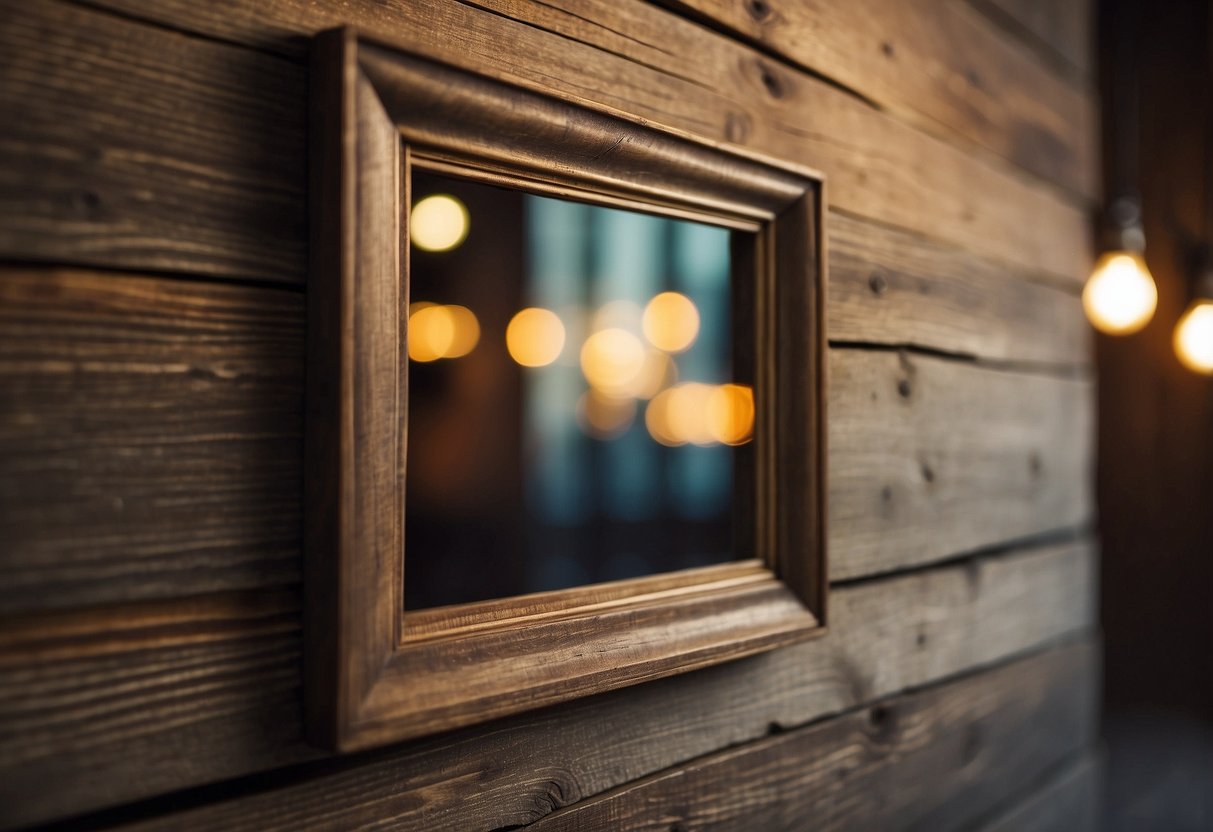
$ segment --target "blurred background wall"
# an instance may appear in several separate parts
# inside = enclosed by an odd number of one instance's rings
[[[1105,658],[1105,733],[1109,757],[1107,795],[1112,829],[1213,829],[1213,553],[1213,383],[1181,366],[1172,347],[1172,330],[1187,304],[1210,234],[1213,203],[1213,76],[1210,5],[1202,0],[1105,0],[1097,5],[1106,193],[1112,199],[1126,177],[1137,180],[1147,241],[1146,258],[1158,287],[1158,309],[1152,321],[1138,334],[1120,338],[1098,336],[1096,349],[1099,389],[1098,468],[1097,492],[1102,559],[1101,592]],[[1140,107],[1139,127],[1131,116],[1134,107]]]

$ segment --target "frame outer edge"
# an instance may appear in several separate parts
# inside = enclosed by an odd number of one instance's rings
[[[304,669],[306,734],[311,742],[343,752],[424,735],[415,728],[428,714],[391,715],[393,695],[377,683],[400,679],[393,649],[369,663],[363,661],[375,645],[359,643],[363,628],[354,616],[366,611],[354,592],[362,567],[350,560],[359,556],[357,469],[356,354],[361,342],[355,324],[360,262],[361,218],[358,91],[361,85],[373,90],[398,130],[398,100],[411,85],[382,90],[365,66],[359,37],[352,28],[322,32],[314,41],[311,64],[310,137],[312,242],[308,294],[308,352],[305,502],[305,550]],[[820,525],[804,553],[817,561],[805,566],[816,580],[811,600],[801,594],[801,603],[817,624],[808,631],[782,636],[768,634],[771,643],[759,651],[824,633],[826,593],[826,383],[828,343],[824,327],[826,294],[825,185],[822,176],[738,149],[718,145],[557,96],[549,96],[456,67],[433,64],[483,83],[554,101],[553,106],[587,112],[593,123],[620,118],[633,130],[652,137],[665,153],[686,145],[697,161],[719,154],[733,172],[715,183],[752,194],[772,208],[795,182],[803,189],[791,204],[811,205],[816,214],[812,227],[816,286],[804,288],[814,300],[812,346],[817,352],[811,392],[814,410],[812,472],[808,478]],[[697,666],[673,667],[680,653],[676,644],[651,661],[666,663],[667,671],[656,667],[650,678],[672,675]],[[479,721],[468,716],[434,724],[435,731]],[[522,700],[490,714],[496,717],[527,710]],[[364,58],[382,62],[393,59],[371,47]],[[694,163],[677,174],[695,181]],[[687,197],[693,203],[710,195],[710,188]],[[433,63],[406,52],[399,60]],[[768,222],[774,232],[781,209]],[[464,701],[492,700],[483,693]],[[601,689],[625,687],[625,680]],[[402,279],[405,259],[396,265]],[[545,690],[561,683],[555,676]],[[779,252],[770,252],[775,268]],[[729,652],[727,640],[717,648]],[[389,705],[387,713],[373,705]]]
[[[343,466],[346,424],[343,404],[351,381],[346,370],[348,343],[344,336],[345,296],[352,266],[343,240],[352,230],[354,133],[352,91],[356,68],[357,37],[349,28],[325,31],[313,39],[309,77],[309,216],[311,227],[307,292],[305,470],[304,491],[304,648],[303,660],[305,736],[311,743],[329,748],[338,747],[347,722],[349,699],[341,671],[348,633],[342,631],[341,568],[349,486]]]

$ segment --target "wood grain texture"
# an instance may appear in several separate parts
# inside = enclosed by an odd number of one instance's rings
[[[0,794],[0,828],[12,828],[247,772],[250,765],[265,769],[317,755],[300,743],[298,593],[265,590],[8,618],[0,629]]]
[[[1006,673],[994,667],[1063,640],[1084,640],[1052,655],[1092,652],[1094,559],[1086,541],[1003,553],[838,586],[831,597],[831,633],[826,639],[370,754],[328,760],[302,741],[299,545],[302,298],[289,292],[133,277],[130,269],[302,285],[306,274],[306,42],[318,30],[345,23],[498,78],[826,171],[830,179],[831,327],[848,387],[832,405],[852,414],[855,428],[829,437],[850,532],[832,541],[847,579],[921,564],[1085,521],[1086,381],[1066,376],[1089,362],[1075,297],[1089,262],[1090,238],[1082,202],[1028,174],[1055,164],[1051,133],[997,136],[979,125],[1049,122],[1058,100],[989,102],[993,110],[965,114],[964,102],[985,100],[1022,53],[1007,44],[1049,42],[1088,1],[972,0],[1003,31],[989,55],[968,53],[986,88],[946,67],[958,89],[944,91],[937,79],[890,77],[889,65],[913,73],[900,40],[887,57],[866,29],[856,35],[885,73],[855,80],[875,107],[817,77],[701,25],[641,2],[394,0],[215,2],[120,0],[0,2],[0,258],[105,267],[108,272],[4,268],[0,280],[0,514],[27,537],[4,536],[0,560],[26,589],[0,588],[0,827],[17,827],[140,800],[247,775],[274,772],[234,799],[151,821],[160,828],[496,828],[529,822],[739,744],[776,743],[818,720],[962,674]],[[1001,781],[970,774],[1017,771],[1022,757],[995,757],[982,731],[959,740],[944,722],[908,722],[895,710],[881,733],[858,715],[861,750],[937,754],[952,767],[972,739],[983,748],[951,781],[985,796]],[[1081,773],[1057,779],[991,824],[992,828],[1082,828],[1087,795]],[[1002,368],[929,358],[854,348],[861,344],[912,345],[993,360]],[[870,791],[831,804],[839,812],[881,812]],[[1027,687],[1054,703],[1090,683],[1091,671],[1068,688]],[[928,803],[916,809],[946,825],[959,803]],[[885,766],[890,784],[924,781],[921,769]],[[1051,740],[1025,727],[1018,747],[1035,754]],[[1077,65],[1080,88],[1087,62],[1074,47],[1055,47]],[[850,756],[822,763],[850,778]],[[1083,182],[1082,170],[1061,171],[1059,182]],[[909,22],[913,44],[935,43]],[[914,745],[933,724],[938,744]],[[898,461],[876,462],[872,443]]]
[[[909,345],[1006,362],[1077,366],[1089,364],[1092,338],[1077,293],[1070,288],[1038,283],[1002,264],[927,239],[836,213],[829,218],[829,256],[828,331],[833,342]]]
[[[991,15],[994,19],[1011,23],[1013,31],[1025,36],[1028,42],[1042,46],[1049,53],[1074,69],[1082,77],[1089,77],[1094,74],[1094,0],[972,0],[976,7]]]
[[[298,280],[303,272],[305,248],[305,74],[297,64],[55,2],[5,3],[0,19],[0,114],[6,126],[0,145],[0,254],[9,258],[227,276]]]
[[[795,167],[767,163],[391,50],[342,27],[317,36],[312,62],[313,262],[309,285],[305,702],[310,739],[346,752],[418,737],[774,649],[823,632],[824,558],[823,275],[820,180]],[[741,222],[759,238],[752,267],[761,322],[742,330],[755,343],[755,401],[776,419],[757,429],[756,486],[772,484],[774,497],[758,498],[774,510],[756,520],[757,555],[747,585],[735,581],[738,564],[667,574],[668,592],[652,592],[650,581],[633,580],[626,605],[578,602],[591,592],[577,587],[553,593],[565,608],[558,618],[530,613],[534,598],[469,605],[460,616],[495,616],[495,626],[426,638],[409,634],[401,593],[412,557],[404,542],[408,374],[400,356],[407,316],[409,164],[432,163],[521,186],[546,187],[624,205]]]
[[[830,357],[830,435],[829,566],[833,581],[919,564],[1011,540],[1086,524],[1092,513],[1091,491],[1093,392],[1089,379],[992,370],[978,365],[903,352],[864,350],[832,350]]]
[[[530,827],[539,832],[559,830],[730,830],[737,829],[789,830],[911,829],[948,830],[966,828],[1006,794],[1032,782],[1040,770],[1087,746],[1094,738],[1098,695],[1094,677],[1095,650],[1085,644],[1058,650],[938,688],[885,701],[863,711],[714,754],[556,812]]]
[[[303,119],[291,112],[291,130],[265,123],[277,111],[260,109],[271,89],[278,100],[303,107],[301,73],[286,64],[54,4],[22,7],[0,26],[11,59],[2,71],[40,78],[39,107],[52,109],[38,123],[19,118],[31,141],[7,148],[0,169],[58,191],[33,203],[53,212],[32,227],[31,193],[12,191],[11,213],[0,226],[0,244],[9,256],[69,256],[74,247],[60,235],[81,233],[81,259],[141,266],[193,268],[153,252],[157,245],[189,245],[193,251],[179,255],[203,258],[196,268],[215,274],[260,274],[288,281],[302,281],[303,226],[301,205],[291,205],[292,218],[253,235],[246,221],[252,212],[269,218],[276,211],[265,200],[303,191],[302,135],[292,130]],[[1064,362],[1085,351],[1086,338],[1077,303],[1020,281],[1013,269],[922,236],[903,233],[835,212],[828,224],[831,276],[830,330],[834,339],[913,344],[996,358]],[[109,140],[130,140],[131,127],[169,116],[189,120],[151,133],[164,154],[182,153],[195,145],[219,156],[207,163],[211,175],[230,180],[230,187],[198,191],[201,179],[170,176],[154,190],[147,189],[151,169],[138,158],[116,172],[106,168],[122,155],[104,150]],[[164,85],[163,96],[125,92],[116,100],[126,108],[103,115],[87,86],[97,74],[112,86],[123,86],[131,74],[119,61],[164,63],[177,54],[183,40],[193,67],[177,67],[178,73],[214,71],[214,87],[165,113],[158,102],[191,79],[174,79],[169,64],[133,76],[145,86]],[[92,200],[83,191],[99,181],[132,213],[106,208],[104,216],[149,235],[142,252],[100,253],[95,247],[122,244],[105,224],[82,232],[87,223],[54,209]],[[86,122],[94,112],[97,122],[88,134],[60,129],[55,141],[80,143],[61,152],[43,138],[49,125]],[[257,166],[257,153],[267,153],[257,122],[290,148],[269,167]],[[159,209],[160,200],[186,200],[206,211],[189,216]],[[15,95],[35,90],[15,81],[0,86],[8,104],[30,107]],[[49,68],[93,61],[84,76],[65,77]],[[887,281],[887,295],[877,299],[867,284],[874,273]],[[213,262],[210,255],[220,250],[246,260],[243,266]],[[246,65],[258,70],[249,85],[233,83]],[[223,136],[202,135],[194,142],[179,142],[193,131],[214,129]],[[122,42],[143,54],[111,54]],[[71,167],[58,168],[60,157],[74,160]],[[226,93],[242,101],[213,101]],[[184,159],[163,166],[185,167]],[[198,237],[215,234],[211,245]],[[91,31],[114,37],[90,38]]]
[[[503,0],[489,12],[447,0],[422,5],[398,0],[388,5],[362,0],[339,6],[288,0],[256,5],[234,0],[201,6],[181,0],[154,4],[106,0],[110,6],[177,27],[299,54],[298,36],[346,23],[420,53],[514,83],[812,167],[824,172],[830,183],[830,204],[864,217],[899,226],[1078,284],[1090,266],[1090,235],[1085,210],[1003,164],[973,156],[800,71],[781,65],[704,27],[642,3],[592,4],[567,0],[568,8]],[[96,12],[64,9],[49,2],[32,7],[35,19],[54,18],[44,28],[88,29],[107,51],[108,66],[99,61],[93,75],[111,75],[97,83],[121,86],[131,66],[152,65],[145,75],[171,79],[186,73],[211,73],[209,83],[263,101],[267,107],[289,107],[297,92],[298,67],[244,52],[235,63],[229,46],[191,39],[190,48],[214,53],[203,57],[176,49],[180,37]],[[239,244],[250,226],[269,233],[254,236],[251,252],[228,251],[214,266],[199,251],[192,269],[231,272],[222,261],[237,256],[265,262],[267,247],[282,250],[271,232],[290,224],[248,217],[261,200],[226,195],[221,189],[196,188],[187,176],[178,180],[175,198],[191,202],[203,229],[173,226],[173,247],[179,248],[199,233],[218,234]],[[162,115],[138,112],[122,123],[105,115],[106,105],[53,87],[29,101],[49,112],[43,121],[61,121],[68,112],[88,137],[64,148],[64,156],[79,156],[110,142],[106,129],[129,135],[133,126]],[[254,147],[297,147],[303,133],[245,114],[238,121],[210,111],[209,123],[233,132],[226,145],[259,129]],[[292,155],[289,151],[256,175],[266,193],[294,193],[304,180],[302,166],[279,181],[268,181]],[[58,252],[86,254],[70,237],[74,216],[55,212]],[[89,182],[93,166],[65,170],[59,161],[38,159],[50,177]],[[45,38],[5,36],[1,45],[11,54],[46,51]],[[49,256],[50,245],[14,236],[7,246],[25,256]],[[173,158],[175,144],[167,139],[149,144],[145,151]],[[199,122],[187,100],[174,99],[179,118]],[[102,47],[72,43],[58,62]],[[142,175],[132,174],[127,188],[135,191]],[[152,100],[165,94],[148,88],[142,98]],[[297,236],[284,244],[289,253],[299,243]],[[31,151],[7,157],[23,161]]]
[[[327,765],[328,776],[208,809],[200,817],[217,827],[298,828],[305,820],[350,828],[389,818],[403,827],[461,830],[528,823],[559,807],[724,747],[764,736],[770,725],[796,726],[904,690],[998,662],[1087,630],[1095,621],[1091,599],[1092,553],[1085,543],[1015,553],[838,589],[831,594],[831,636],[745,660],[512,718],[485,731],[473,729]],[[297,622],[289,598],[252,594],[232,601],[206,598],[151,606],[151,614],[124,607],[78,614],[70,625],[48,630],[43,620],[5,631],[0,733],[0,797],[6,827],[28,824],[316,757],[300,738]]]
[[[546,722],[551,735],[530,747],[506,730],[497,736],[496,759],[465,743],[457,771],[446,769],[458,747],[431,750],[426,760],[436,766],[423,775],[420,758],[410,774],[388,759],[284,788],[157,819],[134,827],[142,830],[190,828],[245,830],[408,828],[483,830],[530,823],[537,829],[802,829],[810,819],[814,829],[892,828],[950,829],[979,816],[1010,791],[1034,780],[1041,770],[1088,744],[1094,735],[1096,646],[1084,640],[1029,657],[999,669],[916,693],[885,700],[830,721],[803,728],[772,726],[773,735],[764,737],[761,724],[751,741],[656,772],[629,784],[597,792],[601,785],[641,772],[653,763],[653,745],[664,744],[667,759],[692,750],[687,744],[672,750],[671,740],[688,741],[667,729],[646,738],[639,730],[671,719],[651,709],[671,703],[643,695],[634,703],[636,726],[613,725],[617,741],[571,762],[564,719],[554,716]],[[502,760],[529,759],[511,793],[502,782]],[[716,680],[705,680],[693,711],[717,706]],[[451,798],[474,781],[476,796],[460,807]],[[611,719],[616,705],[607,697],[595,703],[601,719]],[[642,761],[624,753],[606,769],[609,750],[642,754]],[[601,735],[597,727],[577,745]]]
[[[886,109],[958,144],[975,144],[1013,162],[1047,182],[1054,182],[1085,198],[1098,194],[1098,158],[1095,146],[1096,109],[1093,93],[1074,83],[966,3],[925,0],[668,0],[669,6],[706,20],[747,41],[759,43],[795,64],[832,79]]]
[[[1100,816],[1100,758],[1088,753],[1048,778],[1045,783],[1012,808],[1000,814],[981,826],[982,832],[1024,832],[1091,832],[1102,828]]]
[[[302,298],[289,292],[75,271],[9,268],[0,274],[0,364],[7,395],[0,402],[0,463],[5,473],[0,518],[8,541],[2,555],[9,576],[0,592],[0,609],[9,612],[177,596],[292,582],[299,576]],[[1087,383],[1040,374],[1012,373],[920,355],[836,348],[829,354],[833,376],[830,503],[835,577],[858,577],[1084,522],[1089,503],[1085,482]],[[927,482],[921,465],[930,465],[934,480]]]
[[[299,579],[303,299],[293,292],[79,271],[6,267],[0,270],[0,535],[1,613],[295,583]]]

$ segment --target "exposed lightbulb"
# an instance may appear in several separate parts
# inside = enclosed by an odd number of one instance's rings
[[[1213,300],[1201,299],[1192,303],[1181,318],[1176,326],[1173,337],[1173,343],[1176,354],[1184,365],[1195,372],[1207,375],[1213,375]]]
[[[1113,335],[1125,335],[1140,331],[1151,319],[1157,306],[1157,288],[1143,258],[1139,253],[1124,251],[1111,251],[1100,257],[1084,289],[1082,299],[1086,316],[1093,326],[1105,333]]]

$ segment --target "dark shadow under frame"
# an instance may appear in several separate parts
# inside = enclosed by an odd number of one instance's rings
[[[319,744],[345,751],[415,737],[760,652],[825,631],[825,388],[823,182],[813,171],[760,158],[410,55],[345,29],[321,34],[314,43],[311,81],[312,263],[308,291],[307,453],[305,567],[305,703],[309,736]],[[700,221],[749,232],[734,256],[733,280],[752,288],[755,314],[755,472],[752,495],[755,559],[612,583],[410,613],[403,611],[405,454],[407,422],[407,215],[411,165],[539,192]]]

